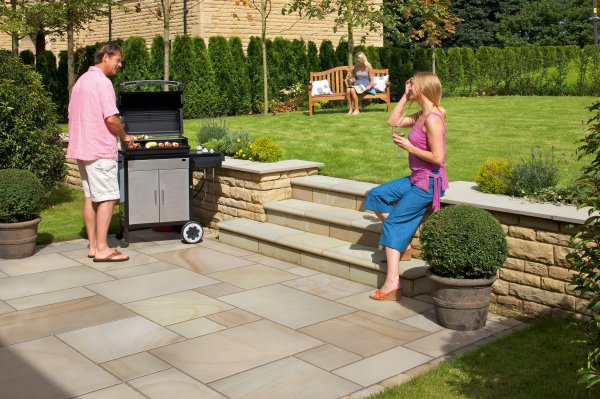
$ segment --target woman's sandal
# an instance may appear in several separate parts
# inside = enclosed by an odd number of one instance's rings
[[[374,293],[370,295],[370,298],[375,300],[392,301],[397,301],[401,299],[401,287],[399,288],[391,291],[387,293],[385,293],[379,289],[377,289]]]

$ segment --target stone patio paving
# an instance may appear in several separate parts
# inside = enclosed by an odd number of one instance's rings
[[[449,331],[435,324],[429,297],[404,298],[399,302],[377,302],[369,299],[370,287],[220,243],[213,236],[196,245],[183,244],[176,234],[143,230],[130,233],[129,262],[117,263],[94,263],[87,258],[86,241],[78,240],[41,247],[34,257],[21,260],[0,260],[0,399],[79,398],[83,399],[288,398],[363,398],[390,385],[403,382],[461,351],[470,350],[524,326],[520,322],[491,314],[486,327],[476,332]]]

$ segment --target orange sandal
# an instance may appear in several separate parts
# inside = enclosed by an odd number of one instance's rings
[[[386,293],[385,293],[379,289],[377,289],[374,293],[370,295],[370,298],[374,300],[393,301],[397,301],[401,299],[401,288],[399,288]]]

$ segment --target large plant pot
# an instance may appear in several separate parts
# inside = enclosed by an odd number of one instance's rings
[[[28,257],[34,254],[37,238],[38,226],[41,220],[39,217],[31,221],[16,223],[0,223],[0,259],[15,259]]]
[[[492,285],[497,278],[487,279],[457,279],[441,277],[433,274],[428,269],[427,274],[433,285],[432,297],[434,304],[437,321],[442,326],[450,329],[462,331],[475,330],[485,327],[489,305],[491,301]]]

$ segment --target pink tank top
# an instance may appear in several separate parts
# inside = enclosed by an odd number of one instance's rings
[[[430,163],[421,159],[414,155],[409,153],[409,167],[411,171],[410,179],[412,184],[424,190],[429,191],[429,179],[433,177],[434,186],[433,201],[432,206],[434,211],[439,210],[441,206],[440,202],[441,192],[448,188],[448,179],[445,167],[446,135],[446,124],[442,115],[436,112],[432,112],[427,115],[425,119],[421,124],[417,123],[411,128],[408,138],[411,143],[418,148],[426,151],[430,151],[428,140],[424,127],[426,119],[434,115],[441,120],[444,128],[443,132],[444,164],[440,166]]]

